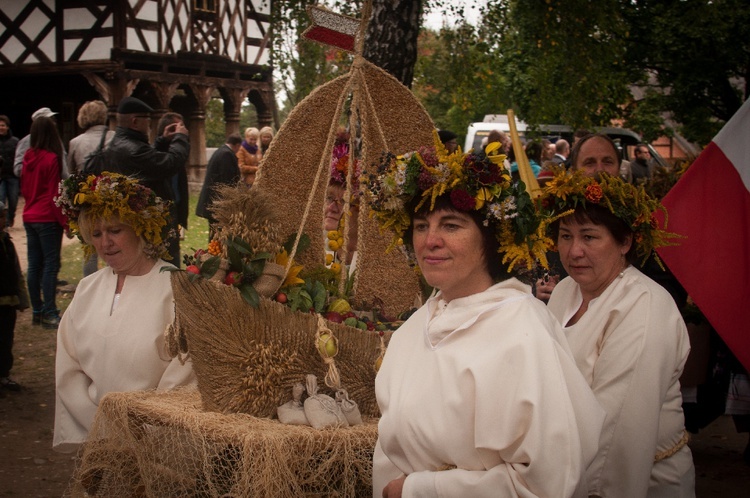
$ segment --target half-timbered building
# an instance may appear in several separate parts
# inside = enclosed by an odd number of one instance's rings
[[[28,131],[33,111],[46,106],[60,113],[57,120],[65,143],[79,133],[75,120],[79,107],[88,100],[101,99],[107,103],[112,117],[121,98],[132,94],[154,107],[153,126],[166,111],[180,112],[184,117],[191,136],[190,167],[205,165],[205,108],[210,99],[217,94],[223,99],[227,133],[238,132],[242,103],[249,102],[256,108],[259,126],[270,125],[275,111],[269,53],[270,0],[0,0],[0,113],[10,116],[15,135],[24,136]]]

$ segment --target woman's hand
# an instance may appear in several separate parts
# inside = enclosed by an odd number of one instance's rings
[[[383,498],[401,498],[402,494],[402,491],[406,477],[407,476],[403,476],[389,482],[383,490],[382,494]]]
[[[535,293],[536,297],[546,303],[549,299],[553,290],[557,284],[559,280],[559,275],[553,275],[555,276],[550,276],[537,280],[535,284]]]

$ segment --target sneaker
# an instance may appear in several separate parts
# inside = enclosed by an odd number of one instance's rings
[[[57,329],[61,320],[59,313],[53,312],[43,316],[41,319],[41,326],[46,329]]]
[[[9,377],[0,377],[0,387],[11,391],[18,392],[21,390],[21,386],[19,384]]]
[[[38,312],[34,312],[32,316],[32,325],[36,325],[37,326],[42,325],[42,313]]]

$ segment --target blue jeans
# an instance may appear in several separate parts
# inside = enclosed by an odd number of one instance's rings
[[[12,177],[10,178],[3,178],[0,182],[0,202],[5,203],[8,211],[7,222],[8,227],[14,226],[13,225],[18,202],[20,185],[19,178]]]
[[[44,315],[58,312],[55,301],[57,277],[60,267],[60,259],[63,231],[63,227],[55,222],[46,222],[44,223],[24,223],[27,236],[28,252],[28,261],[27,280],[30,300],[34,313]]]

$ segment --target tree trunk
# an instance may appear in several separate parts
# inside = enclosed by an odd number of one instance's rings
[[[417,56],[417,41],[419,33],[423,0],[372,0],[372,13],[366,35],[363,55],[369,61],[385,70],[399,80],[407,87],[411,88]]]

